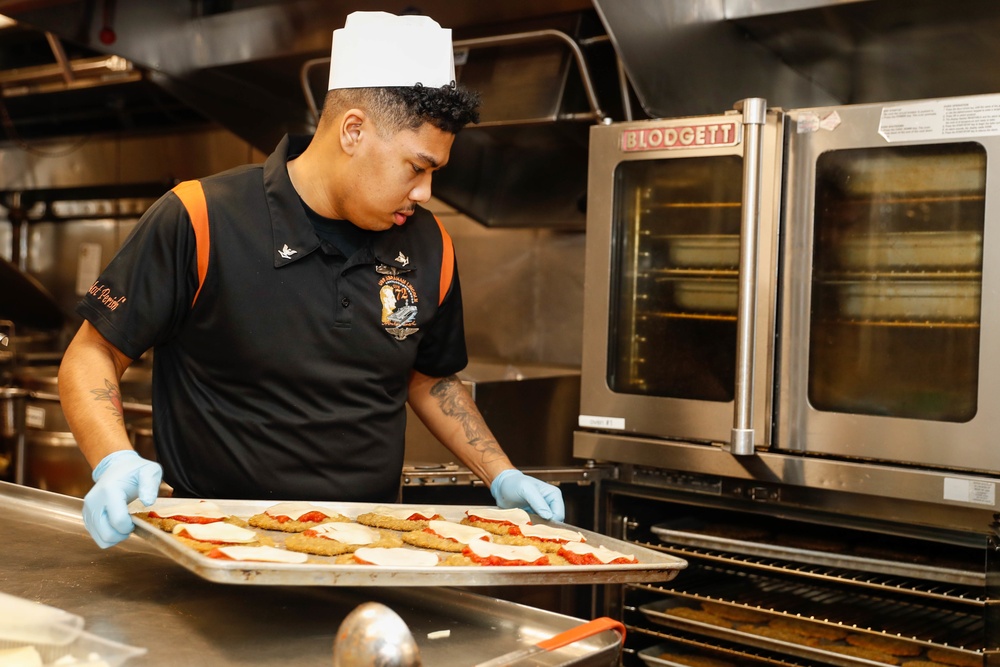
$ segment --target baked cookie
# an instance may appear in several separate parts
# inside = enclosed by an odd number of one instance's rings
[[[402,535],[402,542],[421,548],[460,553],[466,545],[474,541],[488,541],[492,538],[488,532],[480,528],[447,521],[432,520],[428,522],[427,528],[408,532]]]
[[[738,606],[714,603],[703,601],[700,606],[705,611],[734,622],[745,623],[764,623],[771,619],[772,615],[765,612]]]
[[[805,635],[765,624],[745,624],[737,627],[739,631],[785,642],[813,647],[819,646],[822,641],[818,638]]]
[[[846,629],[817,622],[790,617],[780,617],[769,620],[769,625],[778,629],[828,641],[836,641],[843,640],[848,634]]]
[[[725,619],[700,609],[695,609],[690,607],[678,606],[666,610],[666,615],[683,619],[730,629],[734,627],[734,624]]]
[[[367,526],[400,531],[413,531],[425,528],[430,520],[441,520],[445,518],[431,508],[403,508],[383,506],[377,506],[370,512],[361,514],[356,518],[357,522]]]
[[[898,656],[911,657],[919,655],[923,649],[917,644],[904,640],[886,636],[861,634],[850,634],[845,638],[848,644]]]
[[[662,660],[692,667],[735,667],[735,663],[707,656],[669,652],[663,652],[658,657]]]
[[[335,510],[321,507],[305,502],[289,502],[278,504],[268,508],[264,512],[251,516],[248,521],[249,525],[268,530],[297,533],[324,523],[333,522],[351,522],[350,518],[341,514]]]
[[[927,656],[929,660],[959,667],[979,667],[983,664],[981,656],[972,655],[952,650],[933,648],[927,650]]]
[[[352,552],[362,547],[402,547],[402,542],[395,533],[369,527],[357,523],[330,522],[318,525],[287,537],[283,544],[288,550],[324,556],[334,556]]]
[[[900,662],[899,658],[890,654],[859,646],[827,644],[822,646],[822,650],[829,651],[890,665],[898,665]]]

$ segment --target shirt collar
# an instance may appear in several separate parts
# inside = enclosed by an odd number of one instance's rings
[[[372,260],[376,263],[397,268],[402,272],[411,271],[415,269],[408,241],[408,236],[405,232],[405,227],[416,223],[416,217],[423,211],[418,207],[416,213],[402,226],[397,226],[375,235],[371,246],[373,255]]]
[[[273,261],[276,268],[286,265],[308,255],[320,247],[320,241],[307,217],[289,177],[287,166],[288,159],[296,157],[303,152],[311,140],[310,136],[291,137],[286,135],[264,163],[263,176],[265,193],[271,221],[273,240]]]
[[[265,162],[263,171],[264,187],[272,225],[274,267],[278,268],[298,260],[320,248],[320,241],[301,204],[300,199],[291,182],[287,168],[287,161],[301,154],[312,140],[311,136],[285,136]],[[412,262],[406,240],[405,227],[418,223],[418,219],[431,214],[418,206],[414,215],[402,226],[395,226],[383,232],[375,234],[370,246],[371,254],[361,252],[356,255],[359,264],[368,262],[383,264],[406,272],[416,268]]]

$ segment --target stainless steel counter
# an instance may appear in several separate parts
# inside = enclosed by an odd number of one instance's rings
[[[87,631],[103,638],[149,649],[147,655],[127,661],[126,667],[192,665],[329,665],[334,635],[344,617],[360,603],[373,600],[386,604],[405,620],[418,644],[424,664],[439,667],[466,665],[534,643],[579,623],[578,619],[468,592],[447,588],[370,588],[233,585],[209,582],[178,566],[135,536],[110,549],[101,551],[91,540],[81,523],[82,500],[0,481],[0,591],[63,609],[85,618]],[[620,641],[617,634],[609,631],[560,650],[531,657],[531,665],[616,665]],[[428,640],[427,633],[450,630],[447,638]]]

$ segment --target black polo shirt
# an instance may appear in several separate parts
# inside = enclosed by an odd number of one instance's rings
[[[371,235],[349,258],[317,235],[288,176],[286,161],[302,152],[309,140],[285,138],[263,165],[250,165],[202,179],[208,207],[210,237],[209,265],[202,288],[198,291],[196,241],[188,215],[176,194],[168,193],[151,207],[76,310],[126,355],[134,359],[154,347],[153,404],[157,456],[176,495],[217,498],[391,501],[397,498],[403,454],[408,379],[411,369],[440,378],[460,371],[467,363],[457,267],[449,284],[441,279],[445,232],[430,213],[420,208],[404,225]]]

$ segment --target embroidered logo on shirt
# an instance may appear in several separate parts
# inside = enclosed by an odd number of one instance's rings
[[[282,249],[279,251],[279,255],[284,259],[291,259],[292,255],[297,254],[298,251],[292,249],[286,244],[284,244]]]
[[[401,250],[395,259],[399,263],[404,267],[408,265],[409,261],[408,257],[406,257]]]
[[[400,341],[419,330],[415,325],[418,309],[417,305],[419,298],[412,284],[408,281],[398,276],[392,275],[386,275],[378,281],[379,291],[379,297],[382,305],[381,316],[381,322],[385,331]]]

